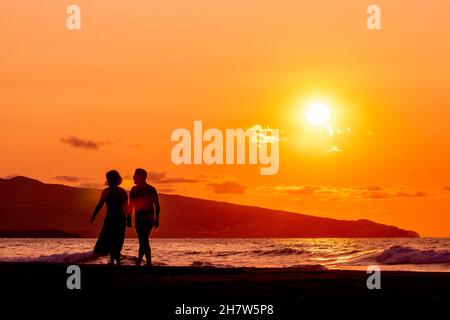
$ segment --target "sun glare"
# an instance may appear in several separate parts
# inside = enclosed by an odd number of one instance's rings
[[[322,125],[328,122],[330,118],[330,108],[326,104],[318,102],[314,103],[312,103],[308,108],[306,114],[308,122],[314,125]]]

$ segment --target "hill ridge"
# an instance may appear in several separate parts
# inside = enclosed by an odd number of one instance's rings
[[[151,234],[156,237],[197,238],[288,238],[347,237],[351,238],[364,237],[420,237],[416,232],[374,222],[366,219],[352,220],[342,220],[326,217],[318,217],[306,214],[267,208],[171,194],[160,194],[161,210],[161,227]],[[58,184],[48,184],[22,175],[9,179],[0,179],[0,230],[9,230],[34,231],[54,229],[84,237],[97,237],[101,225],[102,217],[93,225],[89,225],[89,217],[99,197],[101,190],[80,188]],[[134,229],[127,229],[127,236],[135,236]]]

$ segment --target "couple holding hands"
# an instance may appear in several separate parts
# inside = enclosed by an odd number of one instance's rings
[[[102,229],[94,249],[94,253],[100,255],[110,255],[110,265],[116,264],[120,267],[120,255],[124,241],[125,236],[126,226],[131,227],[132,215],[134,211],[135,217],[135,226],[139,242],[139,253],[136,263],[139,267],[145,255],[146,266],[151,266],[151,251],[149,241],[150,232],[153,227],[158,228],[160,208],[157,192],[155,188],[147,183],[147,171],[138,167],[135,171],[133,178],[135,185],[131,188],[129,200],[127,192],[120,186],[122,179],[118,171],[112,170],[106,173],[106,183],[108,186],[102,193],[99,201],[91,217],[91,224],[105,203],[107,210]]]

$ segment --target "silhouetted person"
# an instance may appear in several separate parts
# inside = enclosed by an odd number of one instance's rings
[[[118,266],[120,265],[120,255],[124,241],[126,226],[126,219],[128,200],[127,192],[123,188],[119,187],[122,181],[120,174],[116,170],[112,170],[106,173],[106,177],[108,188],[104,189],[102,193],[99,201],[94,211],[90,221],[92,224],[96,216],[103,206],[104,203],[106,203],[107,210],[102,229],[94,249],[94,253],[101,255],[110,254],[110,265],[114,265],[115,260]]]
[[[144,169],[137,168],[133,177],[135,185],[130,192],[130,197],[129,214],[132,214],[134,209],[135,215],[135,226],[139,241],[139,255],[136,264],[140,266],[144,255],[146,259],[147,266],[151,266],[151,250],[149,242],[149,238],[150,232],[153,227],[158,228],[159,224],[159,217],[160,209],[157,191],[154,187],[146,183],[147,173]]]

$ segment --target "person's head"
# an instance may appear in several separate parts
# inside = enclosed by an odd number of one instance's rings
[[[143,184],[146,182],[147,176],[147,172],[146,170],[141,168],[137,168],[135,171],[133,178],[135,184]]]
[[[114,170],[113,170],[106,172],[106,184],[111,187],[119,186],[121,184],[122,180],[122,179],[118,171]]]

